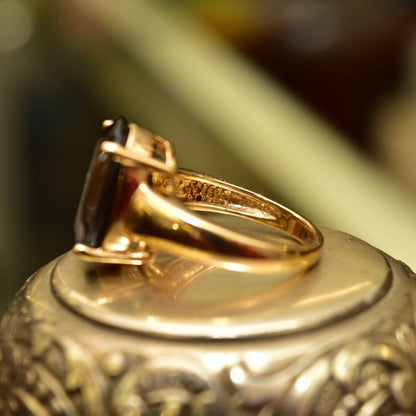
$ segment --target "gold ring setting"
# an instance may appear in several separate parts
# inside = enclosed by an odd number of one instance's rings
[[[162,251],[199,262],[235,271],[262,273],[296,273],[307,269],[319,259],[323,238],[318,228],[300,215],[277,203],[248,190],[202,174],[177,168],[173,148],[170,142],[134,124],[129,124],[123,117],[103,122],[103,134],[96,147],[84,188],[75,223],[75,252],[85,260],[100,263],[142,265],[152,261],[158,252]],[[286,238],[272,242],[230,229],[211,221],[198,211],[231,215],[258,222],[274,229]]]

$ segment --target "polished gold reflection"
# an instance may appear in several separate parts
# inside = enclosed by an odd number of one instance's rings
[[[189,260],[173,257],[167,262],[156,261],[145,265],[140,269],[146,277],[149,284],[166,295],[170,296],[175,299],[179,297],[185,288],[192,283],[195,279],[200,278],[216,267]]]

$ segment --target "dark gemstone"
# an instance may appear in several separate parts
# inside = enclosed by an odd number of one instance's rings
[[[109,155],[101,151],[100,146],[103,141],[112,141],[125,146],[129,132],[128,121],[121,117],[114,120],[114,122],[111,126],[104,128],[102,137],[97,142],[84,187],[81,199],[75,221],[75,238],[76,242],[95,248],[99,247],[102,243],[109,226],[117,187],[120,165],[114,162]]]

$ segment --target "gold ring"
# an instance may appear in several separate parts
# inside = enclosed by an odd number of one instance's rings
[[[124,117],[103,122],[103,134],[96,147],[83,192],[75,223],[75,250],[84,260],[103,263],[141,265],[152,260],[159,250],[211,265],[237,271],[264,273],[296,273],[313,265],[319,258],[323,240],[319,229],[303,217],[283,206],[255,193],[217,179],[195,172],[177,169],[172,145],[166,140],[134,124],[128,124]],[[195,211],[203,211],[228,214],[259,222],[277,230],[285,237],[280,240],[271,242],[223,227],[207,219]]]

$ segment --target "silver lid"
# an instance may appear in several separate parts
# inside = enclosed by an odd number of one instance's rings
[[[361,240],[337,231],[323,228],[322,232],[325,240],[322,258],[317,265],[305,273],[296,276],[266,275],[257,275],[227,271],[163,254],[159,255],[155,264],[146,267],[93,265],[81,261],[71,252],[62,257],[53,272],[52,285],[55,293],[62,302],[80,314],[93,320],[115,327],[165,337],[229,339],[288,334],[326,325],[336,320],[357,314],[376,302],[387,292],[391,284],[390,268],[383,255],[377,250]],[[234,217],[227,217],[227,221],[235,221]],[[253,234],[258,225],[253,223]]]

